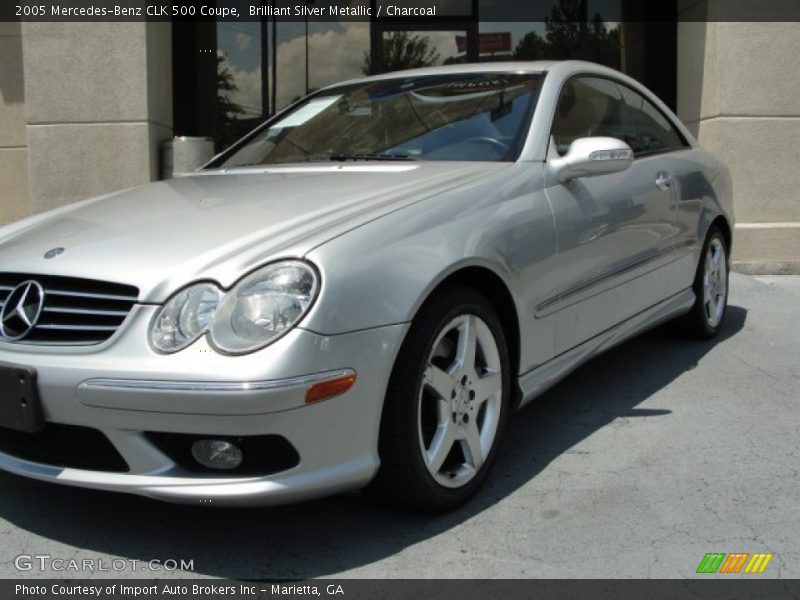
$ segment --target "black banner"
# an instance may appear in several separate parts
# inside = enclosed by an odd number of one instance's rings
[[[588,2],[573,0],[416,0],[412,3],[400,0],[100,0],[3,0],[0,4],[0,21],[72,21],[77,22],[203,20],[218,20],[230,22],[269,19],[292,21],[401,21],[406,23],[440,21],[523,22],[564,21],[591,21],[598,17],[605,22],[671,22],[680,21],[751,22],[800,21],[800,3],[796,0],[701,0],[681,3],[677,0],[595,0]]]
[[[800,598],[800,581],[760,580],[576,580],[322,580],[273,582],[214,580],[4,580],[0,581],[0,599],[84,600],[90,598],[105,600],[164,600],[264,600],[282,598],[301,600],[315,600],[321,598],[352,600],[425,600],[432,599],[485,600],[628,600],[675,600],[685,598],[701,598],[705,600],[773,599]]]

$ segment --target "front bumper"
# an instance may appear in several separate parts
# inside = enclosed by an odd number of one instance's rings
[[[94,429],[105,435],[130,468],[124,473],[78,469],[34,462],[0,451],[0,470],[50,482],[137,494],[175,502],[230,505],[271,504],[299,501],[364,486],[378,467],[377,442],[383,399],[394,359],[408,327],[402,324],[328,337],[297,328],[264,350],[248,355],[236,357],[218,355],[202,340],[174,355],[159,355],[147,347],[147,327],[157,307],[137,306],[116,336],[100,346],[69,349],[0,343],[0,360],[35,368],[46,422]],[[282,435],[297,451],[300,462],[293,468],[262,477],[189,472],[152,443],[146,432],[216,436]],[[356,383],[347,393],[306,406],[305,394],[312,381],[333,376],[349,368],[357,374]]]

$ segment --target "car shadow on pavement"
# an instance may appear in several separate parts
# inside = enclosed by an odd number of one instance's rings
[[[285,507],[236,509],[177,506],[133,496],[55,486],[0,473],[0,520],[0,536],[8,541],[0,559],[4,577],[42,576],[37,572],[16,573],[12,561],[16,554],[49,554],[56,558],[126,558],[145,562],[154,559],[194,560],[194,575],[233,578],[303,578],[322,577],[370,565],[476,517],[538,475],[554,459],[619,417],[660,416],[671,411],[636,407],[697,364],[707,352],[744,328],[747,310],[730,305],[723,332],[711,342],[688,341],[663,327],[633,339],[588,363],[511,419],[493,471],[481,492],[462,509],[443,516],[409,514],[376,506],[354,494]],[[530,518],[548,518],[531,506]],[[81,577],[91,573],[55,573],[59,576]]]

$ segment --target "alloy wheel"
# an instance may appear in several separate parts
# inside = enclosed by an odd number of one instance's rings
[[[488,456],[496,439],[502,407],[503,386],[501,360],[497,343],[488,325],[474,314],[462,314],[450,321],[436,337],[426,363],[420,388],[418,411],[418,428],[420,448],[427,470],[437,483],[447,488],[459,488],[470,482],[476,475]]]
[[[727,259],[724,246],[719,237],[715,237],[710,240],[706,254],[703,279],[703,304],[708,325],[714,329],[721,321],[725,310],[727,298]]]

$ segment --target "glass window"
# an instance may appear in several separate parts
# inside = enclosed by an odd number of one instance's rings
[[[557,151],[562,156],[566,153],[573,141],[580,138],[598,136],[607,136],[626,140],[629,128],[625,121],[625,107],[620,90],[614,82],[608,79],[584,77],[572,79],[565,84],[558,101],[551,134]]]
[[[639,93],[626,86],[604,78],[581,77],[572,79],[565,84],[558,102],[551,135],[557,151],[563,157],[574,140],[584,137],[605,136],[619,139],[627,143],[637,155],[679,149],[687,146],[685,140],[665,115]]]
[[[382,63],[374,72],[388,72],[399,71],[408,69],[460,63],[466,62],[466,31],[427,31],[397,30],[383,32]],[[364,74],[370,74],[372,65],[369,61],[365,61]]]
[[[623,43],[620,0],[479,0],[479,23],[478,56],[480,61],[505,60],[562,60],[575,59],[586,60],[619,69],[622,63]]]
[[[311,67],[307,60],[306,50],[310,50],[310,39],[306,34],[306,23],[301,21],[281,20],[276,20],[274,27],[276,51],[276,64],[277,68],[274,76],[276,112],[306,95],[306,70]],[[309,38],[309,47],[305,45]]]
[[[237,166],[356,159],[383,160],[456,160],[493,161],[516,160],[526,137],[531,114],[535,107],[543,75],[496,72],[401,78],[364,82],[331,88],[308,99],[268,128],[261,131],[235,152],[220,159],[214,166],[231,168]]]
[[[678,149],[689,146],[685,140],[666,116],[650,102],[637,92],[623,85],[619,85],[626,106],[626,110],[631,126],[631,132],[625,140],[637,154],[643,154]]]
[[[218,144],[219,149],[226,147],[241,137],[263,119],[262,45],[260,24],[256,22],[229,22],[219,20],[217,24],[217,71],[216,75]]]
[[[365,63],[370,47],[370,26],[369,22],[351,21],[339,22],[312,22],[310,26],[309,51],[310,79],[309,92],[350,79],[354,79],[365,75]]]
[[[365,60],[370,48],[370,27],[368,22],[348,21],[308,21],[278,20],[270,30],[275,32],[276,39],[275,74],[270,64],[270,80],[275,89],[271,90],[275,99],[275,111],[279,111],[308,94],[328,85],[363,76]]]

